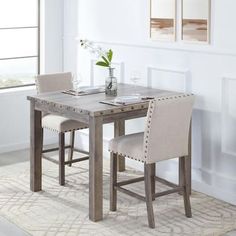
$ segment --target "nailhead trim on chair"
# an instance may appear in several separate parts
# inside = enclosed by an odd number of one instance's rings
[[[144,163],[144,161],[131,156],[126,155],[121,153],[112,151],[113,150],[108,149],[109,152],[113,152],[113,153],[123,157],[125,157],[135,160],[139,161],[143,163]]]
[[[68,130],[63,131],[63,133],[74,131],[88,128],[89,127],[80,127],[82,128]],[[59,132],[59,131],[55,129],[53,129],[45,126],[42,128],[45,128],[52,131],[60,133]]]
[[[144,134],[144,144],[145,142],[144,149],[144,157],[145,161],[144,161],[146,164],[147,154],[148,142],[150,131],[150,127],[152,116],[153,110],[154,112],[154,106],[155,108],[154,103],[156,102],[156,98],[155,100],[151,100],[149,106],[147,117],[148,117],[147,122],[148,125],[146,126],[147,128],[146,132]],[[160,99],[157,100],[160,101]]]
[[[147,147],[150,131],[150,126],[153,112],[154,112],[155,105],[154,105],[157,101],[157,103],[161,101],[168,100],[177,100],[188,96],[192,96],[192,94],[185,94],[181,95],[168,97],[158,98],[150,101],[147,117],[148,117],[147,124],[147,128],[144,134],[144,144],[145,142],[144,149],[144,163],[146,163],[147,157],[147,151],[148,145]]]
[[[174,100],[180,99],[189,96],[193,96],[193,94],[183,94],[185,95],[180,95],[176,96],[166,97],[154,99],[149,102],[149,107],[147,117],[147,128],[144,134],[144,160],[140,160],[140,159],[123,154],[124,153],[114,152],[114,151],[109,149],[109,150],[107,151],[112,152],[123,157],[125,157],[139,161],[143,163],[146,163],[147,155],[147,151],[148,145],[147,147],[150,131],[150,127],[152,115],[155,107],[155,103],[161,101],[173,99]]]

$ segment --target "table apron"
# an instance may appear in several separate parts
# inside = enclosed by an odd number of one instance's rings
[[[103,121],[104,125],[106,123],[111,123],[117,120],[127,120],[136,118],[145,117],[147,114],[147,109],[143,109],[141,110],[136,110],[120,113],[115,113],[107,115],[104,115],[103,117]]]
[[[35,102],[35,110],[38,110],[47,113],[64,116],[70,119],[77,120],[86,124],[89,124],[89,119],[90,115],[89,114],[85,114],[74,111],[71,109],[59,108],[61,107],[40,103]],[[148,108],[144,108],[144,109],[135,110],[122,112],[116,113],[115,112],[111,114],[107,115],[102,114],[99,116],[103,118],[103,124],[115,122],[114,121],[123,119],[126,120],[143,117],[146,116]]]
[[[83,114],[73,111],[65,109],[61,109],[57,107],[45,105],[40,103],[35,103],[35,110],[38,110],[43,112],[52,114],[59,115],[66,117],[70,119],[76,120],[86,124],[89,124],[89,115],[85,114]]]

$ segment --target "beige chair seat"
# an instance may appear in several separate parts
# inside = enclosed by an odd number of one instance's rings
[[[66,132],[80,129],[87,128],[85,124],[75,120],[69,119],[68,118],[56,115],[48,114],[42,118],[42,127],[45,128],[58,132]]]
[[[144,132],[140,132],[142,133],[138,133],[120,136],[111,140],[109,143],[109,151],[123,156],[143,162],[145,161],[144,158],[143,152]]]

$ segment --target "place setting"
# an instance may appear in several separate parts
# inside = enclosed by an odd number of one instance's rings
[[[95,94],[100,93],[104,93],[105,91],[105,87],[103,86],[80,86],[81,82],[82,84],[83,79],[81,74],[77,74],[76,76],[74,73],[72,81],[73,83],[73,89],[69,89],[64,91],[62,91],[62,93],[74,96],[81,96]]]
[[[144,96],[134,95],[129,95],[127,96],[119,96],[115,98],[110,100],[104,100],[99,102],[105,104],[106,104],[114,106],[122,106],[140,103],[144,103],[153,99],[155,98],[153,97]]]

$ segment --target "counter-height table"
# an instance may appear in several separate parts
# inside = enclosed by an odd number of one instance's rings
[[[86,123],[89,128],[89,220],[96,221],[102,220],[103,216],[103,131],[103,124],[108,123],[114,123],[115,136],[119,136],[125,134],[125,120],[147,116],[146,115],[149,103],[149,100],[127,105],[121,105],[117,106],[100,103],[103,101],[115,99],[114,97],[106,96],[105,93],[100,93],[81,96],[75,96],[68,94],[58,91],[60,92],[47,93],[39,95],[27,97],[30,102],[30,173],[30,189],[35,192],[42,190],[42,127],[41,122],[42,112],[50,113],[59,115]],[[134,92],[146,97],[159,97],[176,95],[180,93],[161,90],[139,86],[137,86]],[[131,95],[134,91],[134,86],[126,84],[118,84],[118,96]],[[119,158],[119,170],[122,171],[125,169],[125,162],[124,158]],[[189,158],[189,165],[191,165],[191,158]]]

